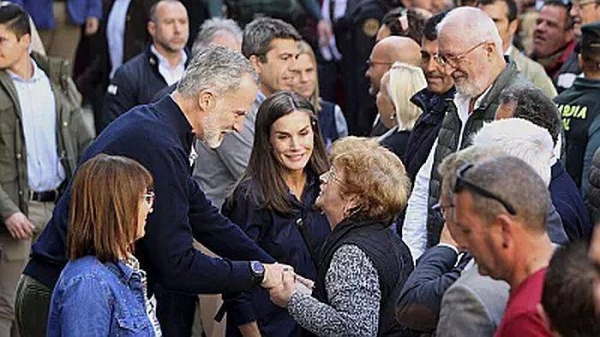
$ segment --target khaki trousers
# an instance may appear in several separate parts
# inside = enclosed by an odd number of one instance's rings
[[[52,56],[60,57],[68,61],[73,64],[75,58],[77,46],[78,46],[81,36],[81,27],[72,23],[66,5],[66,1],[53,1],[53,12],[55,25],[54,29],[40,29],[39,34],[45,48],[47,55]]]
[[[0,337],[12,337],[19,336],[15,322],[14,308],[16,287],[22,272],[28,260],[32,239],[22,240],[15,239],[8,233],[0,234],[0,246],[2,250],[0,258]],[[44,203],[31,201],[29,205],[29,218],[35,227],[34,241],[38,237],[51,216],[54,203],[48,202]]]

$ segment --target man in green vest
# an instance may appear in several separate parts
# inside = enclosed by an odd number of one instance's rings
[[[449,154],[471,145],[472,137],[482,126],[484,122],[493,121],[498,104],[498,98],[502,90],[513,85],[530,83],[521,76],[514,62],[507,63],[504,58],[502,41],[494,23],[487,14],[477,8],[461,7],[450,12],[438,25],[439,54],[438,59],[443,66],[445,72],[453,78],[457,91],[453,101],[449,104],[437,139],[425,163],[418,172],[410,199],[402,232],[404,241],[408,244],[415,261],[425,249],[438,243],[443,223],[434,216],[431,207],[438,202],[440,193],[440,176],[437,169],[440,162]]]

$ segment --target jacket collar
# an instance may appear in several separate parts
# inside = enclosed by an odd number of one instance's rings
[[[134,272],[133,268],[132,268],[122,261],[118,260],[117,262],[109,261],[103,264],[116,276],[125,283],[127,284],[133,276]]]
[[[184,149],[189,152],[191,149],[195,135],[193,131],[192,127],[183,112],[170,95],[168,95],[150,106],[155,110],[157,114],[162,116],[164,121],[174,129],[181,144]]]
[[[576,87],[582,89],[600,89],[600,80],[594,79],[590,79],[583,77],[577,77],[574,83],[574,87]]]
[[[411,97],[410,101],[421,109],[425,113],[430,113],[443,115],[446,109],[447,104],[446,100],[454,97],[456,90],[454,86],[445,93],[440,95],[433,92],[426,88],[423,89]]]
[[[519,72],[517,66],[515,62],[505,57],[507,64],[505,68],[499,75],[493,83],[489,91],[485,95],[481,101],[478,109],[485,110],[491,103],[496,102],[502,90],[505,89],[509,82],[513,80],[517,76],[519,76]]]

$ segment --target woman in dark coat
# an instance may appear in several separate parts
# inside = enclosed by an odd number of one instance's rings
[[[281,91],[267,98],[260,107],[257,116],[254,143],[248,167],[232,195],[223,205],[223,214],[227,216],[251,237],[267,252],[279,262],[291,265],[297,274],[310,279],[316,278],[316,252],[330,232],[327,220],[313,205],[319,191],[318,176],[329,168],[317,120],[312,105],[300,95],[289,91]],[[260,288],[234,297],[225,297],[225,303],[228,313],[227,336],[297,336],[300,329],[287,312],[271,303],[267,291]]]

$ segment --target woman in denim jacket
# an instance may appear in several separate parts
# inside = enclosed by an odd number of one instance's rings
[[[143,237],[147,214],[152,212],[154,194],[151,189],[153,182],[151,174],[142,166],[133,160],[123,157],[100,154],[82,165],[72,183],[72,195],[70,207],[70,222],[67,253],[70,260],[62,272],[52,296],[48,325],[48,336],[160,336],[161,332],[155,314],[155,303],[147,298],[145,272],[139,268],[139,263],[132,254],[134,241]]]

